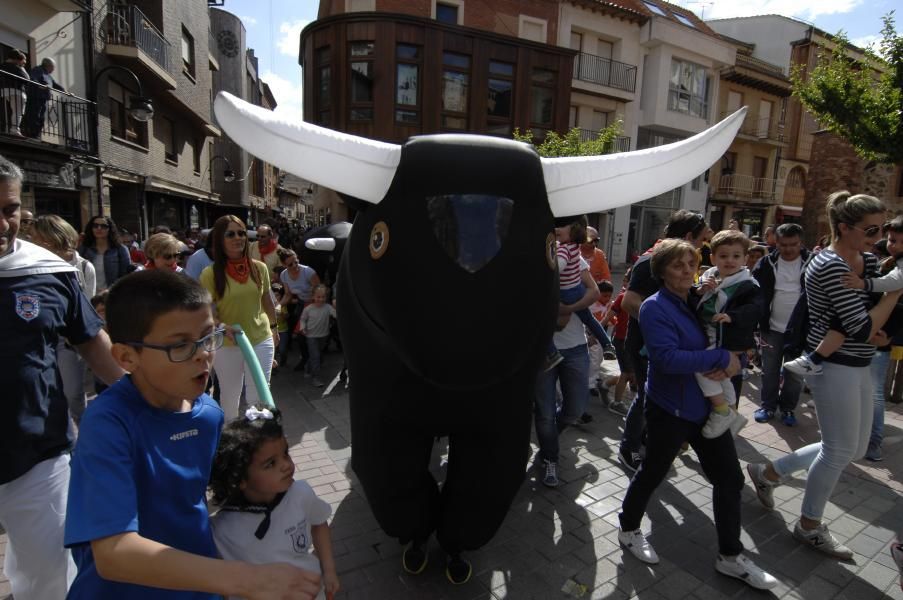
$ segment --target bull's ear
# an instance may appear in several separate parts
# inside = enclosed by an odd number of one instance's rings
[[[289,118],[246,102],[226,92],[220,92],[215,100],[214,109],[218,122],[229,137],[253,155],[288,172],[320,185],[374,204],[381,202],[389,188],[400,160],[401,147],[339,132]]]
[[[553,216],[560,217],[604,211],[650,198],[683,185],[704,172],[720,159],[732,142],[746,115],[747,107],[743,107],[716,125],[690,138],[670,144],[637,151],[597,156],[554,158],[541,158],[548,197]]]

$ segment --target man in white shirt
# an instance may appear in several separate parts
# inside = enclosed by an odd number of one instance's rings
[[[755,420],[760,423],[770,421],[780,409],[782,422],[789,427],[796,424],[795,410],[802,387],[801,377],[787,371],[781,384],[781,368],[783,360],[784,335],[792,312],[802,294],[804,268],[810,253],[802,247],[802,229],[798,224],[784,223],[776,229],[777,249],[762,258],[754,268],[753,273],[767,299],[767,309],[760,322],[761,337],[763,342],[761,350],[763,370],[761,396],[761,406],[754,414]]]

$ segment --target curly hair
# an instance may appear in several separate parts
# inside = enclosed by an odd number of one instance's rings
[[[213,463],[209,485],[214,503],[243,505],[247,503],[240,489],[240,484],[246,480],[254,455],[264,442],[284,437],[280,410],[273,408],[268,408],[273,415],[272,419],[259,418],[252,421],[242,415],[229,423],[222,432]]]

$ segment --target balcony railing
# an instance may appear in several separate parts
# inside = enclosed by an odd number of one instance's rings
[[[766,139],[779,142],[784,142],[784,124],[776,120],[770,116],[760,116],[755,113],[748,113],[740,127],[739,133],[743,135],[753,136],[759,139]],[[730,115],[730,112],[725,112],[721,114],[721,120]]]
[[[750,175],[729,174],[720,176],[715,194],[724,197],[724,196],[736,199],[751,199],[774,200],[774,191],[775,179],[755,177]]]
[[[96,153],[95,130],[96,103],[5,72],[0,76],[0,87],[5,88],[0,105],[0,135],[18,140],[48,143],[76,152],[92,154]],[[22,92],[15,92],[11,87],[17,83],[22,84]]]
[[[635,92],[637,67],[626,63],[584,53],[575,56],[574,71],[574,78],[579,80],[606,86],[631,92]]]
[[[146,54],[165,71],[169,71],[169,42],[140,9],[133,5],[127,5],[110,3],[109,8],[107,32],[107,43],[113,45],[131,46],[137,48]]]
[[[624,152],[630,151],[631,139],[629,136],[619,136],[613,139],[612,143],[607,145],[605,149],[607,153]],[[580,135],[580,141],[584,142],[597,139],[601,131],[584,129],[579,129]]]

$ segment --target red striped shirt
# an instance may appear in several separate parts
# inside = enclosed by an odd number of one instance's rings
[[[580,253],[578,244],[574,243],[559,243],[557,249],[557,257],[559,265],[559,279],[560,289],[568,289],[578,286],[581,280],[580,271]],[[562,261],[564,265],[562,268]]]

